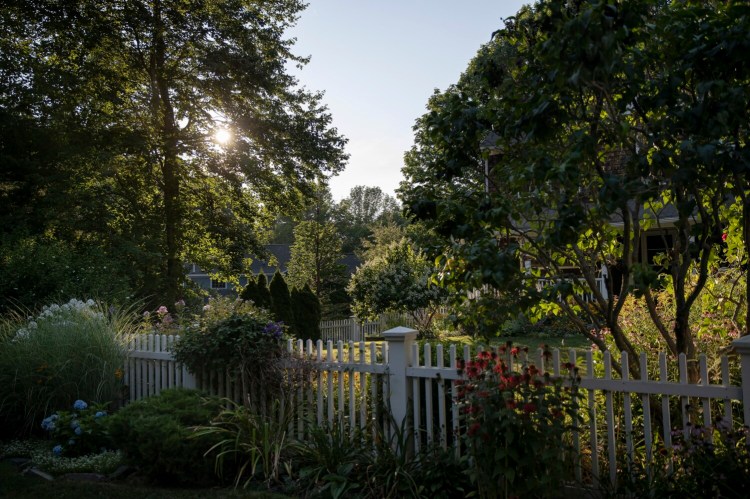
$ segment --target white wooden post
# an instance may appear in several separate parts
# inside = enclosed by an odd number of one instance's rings
[[[741,357],[741,373],[742,377],[741,381],[742,393],[743,421],[744,425],[750,425],[750,336],[745,336],[733,341],[732,345],[734,349]]]
[[[412,435],[407,416],[410,402],[412,398],[412,384],[408,382],[406,372],[408,367],[412,367],[412,347],[417,335],[417,330],[400,326],[383,332],[383,336],[388,345],[388,360],[387,369],[389,384],[389,392],[388,397],[391,414],[395,425],[403,425],[404,435]]]
[[[348,340],[357,342],[359,341],[363,341],[364,339],[361,334],[361,325],[358,318],[355,316],[351,316],[350,320],[352,321],[352,334],[350,339]]]

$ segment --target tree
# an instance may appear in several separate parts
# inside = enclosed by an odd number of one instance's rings
[[[306,283],[303,288],[293,288],[291,295],[291,302],[294,313],[295,325],[295,330],[301,339],[309,339],[315,341],[321,338],[320,323],[322,317],[321,312],[321,304],[316,296]]]
[[[303,2],[283,0],[259,3],[227,2],[187,5],[174,0],[128,0],[115,5],[109,2],[9,2],[0,15],[3,78],[0,87],[0,125],[21,124],[20,132],[3,141],[2,154],[15,160],[12,173],[0,179],[19,209],[9,224],[23,227],[23,212],[40,212],[31,230],[49,233],[56,220],[66,220],[84,239],[88,231],[99,246],[115,249],[110,253],[131,263],[141,296],[152,294],[169,306],[177,300],[186,260],[230,274],[242,272],[244,255],[260,251],[257,229],[267,226],[268,206],[298,207],[311,192],[311,184],[342,169],[344,140],[331,125],[331,119],[319,95],[297,88],[295,79],[285,72],[285,63],[305,64],[306,60],[291,53],[292,41],[284,38],[284,30],[293,25],[304,6]],[[44,185],[56,178],[63,180],[50,197],[24,196],[24,192],[44,193]],[[210,137],[223,128],[230,131],[231,139],[220,145]],[[35,158],[33,175],[22,173],[25,157]],[[55,137],[60,130],[59,139],[44,142],[43,137]]]
[[[288,266],[288,281],[294,287],[302,289],[308,284],[322,305],[324,316],[329,317],[342,314],[338,301],[334,299],[338,291],[344,289],[346,285],[345,267],[340,262],[342,257],[341,246],[341,240],[334,225],[330,223],[320,223],[316,221],[302,221],[295,228],[295,241],[291,248],[291,256]]]
[[[431,98],[428,112],[415,126],[415,146],[407,155],[402,197],[414,215],[429,222],[446,241],[440,277],[459,296],[468,289],[489,289],[504,297],[508,310],[520,306],[546,312],[567,313],[590,340],[606,348],[598,335],[590,334],[590,328],[611,333],[619,350],[636,353],[620,326],[618,317],[629,294],[644,294],[649,301],[651,287],[669,285],[678,302],[672,328],[659,328],[671,352],[694,354],[687,317],[704,284],[725,219],[721,216],[726,200],[724,179],[730,178],[726,159],[733,157],[745,169],[744,143],[747,103],[747,65],[741,56],[748,20],[747,7],[637,1],[618,4],[548,0],[523,9],[494,34],[492,42],[481,49],[458,84]],[[643,232],[663,222],[660,213],[668,207],[675,208],[673,238],[656,262],[638,261]],[[724,108],[722,97],[743,110],[736,122],[721,111],[708,130],[700,122]],[[727,76],[723,83],[712,85],[711,53],[722,52],[719,74]],[[605,263],[610,294],[602,294],[595,284]],[[526,274],[518,263],[523,260],[535,260],[541,270]],[[556,285],[537,290],[539,277],[557,278]],[[578,276],[594,299],[590,303],[581,299]],[[687,46],[692,47],[690,57],[682,58]],[[654,267],[661,266],[665,272],[660,276]],[[725,53],[731,61],[723,68]]]
[[[244,300],[248,300],[253,301],[253,303],[257,304],[259,299],[258,296],[258,291],[257,282],[253,275],[249,275],[247,279],[247,284],[240,293],[239,297]]]
[[[268,279],[264,273],[260,272],[257,277],[256,286],[256,295],[257,301],[254,302],[257,306],[265,309],[270,310],[271,306],[271,296],[268,285]]]
[[[289,288],[286,283],[282,274],[277,269],[270,283],[269,288],[271,299],[271,311],[276,321],[281,321],[290,328],[294,329],[295,323]]]
[[[343,250],[347,253],[355,252],[360,249],[364,240],[372,234],[373,229],[376,225],[389,224],[403,224],[400,205],[396,199],[382,191],[379,187],[357,186],[351,189],[350,194],[337,205],[335,210],[336,224],[343,238]]]
[[[432,320],[444,296],[444,289],[431,284],[431,277],[436,269],[404,239],[389,246],[383,255],[367,262],[352,276],[348,289],[353,299],[353,310],[357,317],[363,320],[369,319],[374,320],[381,314],[387,312],[401,312],[410,314],[415,320],[422,335],[430,335]]]

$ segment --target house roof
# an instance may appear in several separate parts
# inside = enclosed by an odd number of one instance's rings
[[[251,256],[252,262],[250,266],[250,270],[253,275],[261,273],[271,276],[278,270],[283,274],[287,273],[287,267],[291,257],[290,244],[269,244],[264,247],[270,255],[267,259],[262,259],[255,256]],[[353,274],[361,262],[355,254],[352,253],[343,255],[339,263],[345,265],[347,270],[348,275]],[[199,268],[194,272],[190,274],[205,274],[206,272]]]

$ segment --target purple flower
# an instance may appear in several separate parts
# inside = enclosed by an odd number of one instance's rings
[[[283,335],[284,329],[284,323],[281,321],[277,322],[271,322],[267,324],[263,330],[264,334],[272,336],[275,339],[281,339]]]

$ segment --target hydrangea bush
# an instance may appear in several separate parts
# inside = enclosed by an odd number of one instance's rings
[[[53,454],[60,456],[76,457],[106,451],[110,446],[110,442],[106,428],[107,411],[105,409],[106,404],[88,404],[82,400],[75,400],[72,411],[59,411],[45,418],[41,424],[42,429],[48,432],[55,445],[53,449]]]

